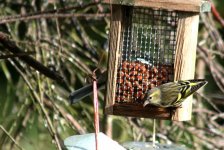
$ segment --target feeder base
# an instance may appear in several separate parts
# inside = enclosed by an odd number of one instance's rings
[[[180,145],[166,144],[162,144],[156,143],[156,147],[153,147],[152,143],[150,142],[124,142],[126,143],[122,144],[126,149],[137,150],[187,150],[185,146],[184,145]]]
[[[125,103],[118,103],[111,106],[105,108],[105,113],[109,115],[127,116],[132,117],[137,117],[148,118],[159,119],[170,120],[172,117],[172,112],[176,111],[175,110],[175,108],[163,108],[150,105],[143,107],[143,104]]]
[[[95,150],[95,133],[91,133],[89,134],[79,135],[75,135],[67,138],[64,140],[64,144],[67,149],[70,150]],[[99,145],[99,150],[125,150],[125,148],[120,145],[115,141],[114,141],[103,133],[100,132],[98,135]]]

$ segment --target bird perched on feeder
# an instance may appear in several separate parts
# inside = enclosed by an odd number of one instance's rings
[[[148,91],[148,92],[146,95],[146,100],[145,100],[143,105],[144,107],[149,104],[161,107],[179,107],[184,100],[189,96],[195,92],[200,88],[206,84],[207,84],[207,81],[203,79],[194,79],[196,80],[191,80],[179,81],[171,82],[164,84],[163,84]]]

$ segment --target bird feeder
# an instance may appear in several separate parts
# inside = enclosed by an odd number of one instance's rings
[[[143,107],[143,103],[147,92],[152,88],[168,82],[178,80],[193,79],[195,70],[196,50],[197,38],[199,19],[199,13],[209,7],[208,3],[205,3],[200,0],[189,0],[187,1],[179,0],[104,0],[105,3],[111,4],[111,21],[109,41],[108,79],[106,97],[105,114],[138,117],[162,119],[168,119],[180,121],[189,120],[191,119],[192,102],[192,97],[187,98],[183,103],[181,108],[162,108],[154,106]]]

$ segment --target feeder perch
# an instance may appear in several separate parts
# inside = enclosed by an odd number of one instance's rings
[[[192,97],[190,97],[183,102],[182,107],[174,110],[170,108],[161,108],[153,106],[143,107],[143,104],[146,92],[152,88],[168,82],[179,80],[194,79],[196,53],[197,35],[198,31],[199,15],[200,12],[209,10],[210,3],[199,0],[190,0],[186,1],[180,0],[104,0],[104,2],[111,5],[111,21],[109,43],[108,81],[107,83],[105,114],[149,118],[163,119],[167,119],[180,121],[191,120],[192,101]]]

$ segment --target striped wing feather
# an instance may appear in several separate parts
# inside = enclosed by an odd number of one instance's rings
[[[183,93],[184,93],[189,90],[189,88],[190,86],[188,82],[181,82],[183,83],[175,82],[170,82],[172,83],[168,83],[160,86],[161,92],[162,93],[161,98],[162,100],[161,105],[163,105],[167,107],[174,106],[179,106],[182,101],[183,103],[184,98],[186,98]]]

